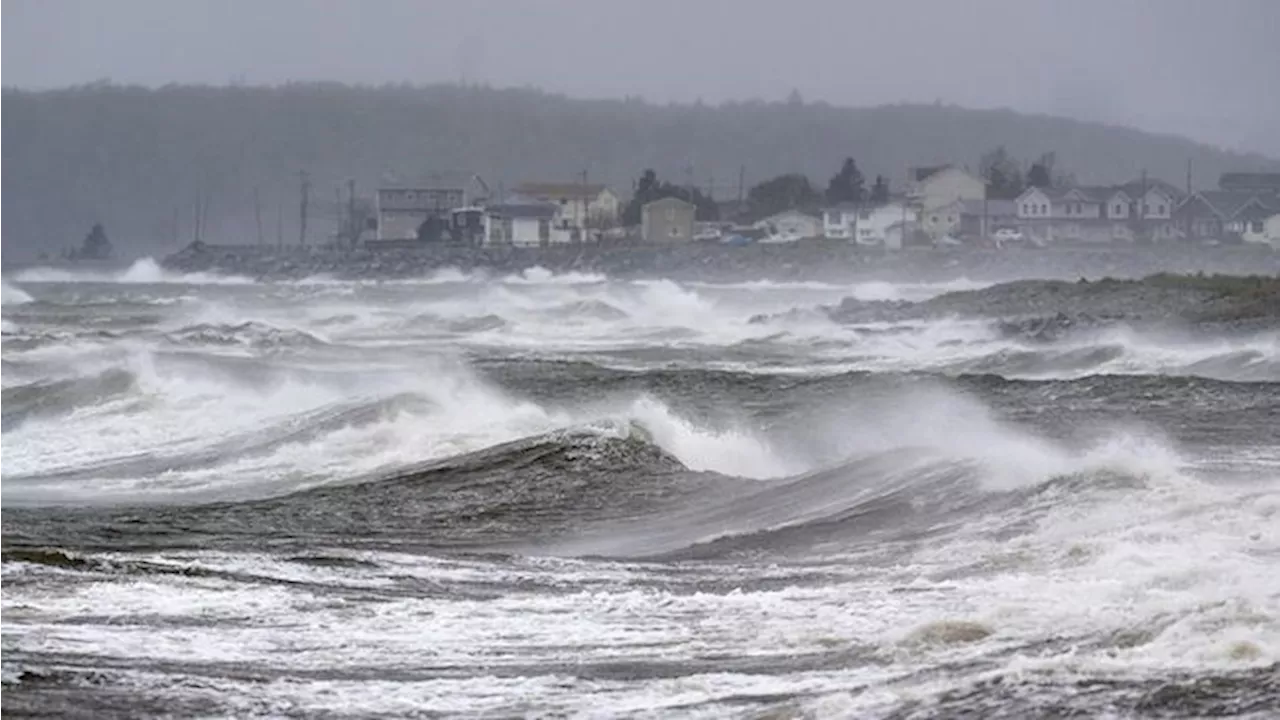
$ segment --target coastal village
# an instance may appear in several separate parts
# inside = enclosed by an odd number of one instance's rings
[[[351,212],[339,224],[332,240],[371,249],[408,249],[428,243],[529,247],[593,243],[662,245],[675,243],[776,244],[842,240],[871,250],[894,251],[917,248],[970,246],[997,249],[1016,247],[1089,246],[1132,243],[1263,244],[1280,250],[1280,173],[1223,173],[1214,189],[1191,191],[1153,177],[1138,177],[1116,185],[1030,184],[1013,197],[993,197],[992,182],[955,165],[911,168],[902,192],[889,194],[883,177],[864,199],[817,203],[785,189],[766,214],[757,209],[768,202],[714,201],[693,188],[661,184],[648,172],[650,201],[638,196],[625,200],[609,186],[579,182],[526,182],[495,199],[479,177],[457,186],[395,185],[379,188],[372,199],[351,202]],[[791,174],[771,181],[776,185],[807,180]]]

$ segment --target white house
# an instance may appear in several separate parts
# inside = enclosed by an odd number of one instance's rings
[[[927,211],[959,201],[984,199],[986,194],[986,183],[981,179],[953,166],[944,166],[912,168],[909,174],[906,193],[908,201]]]
[[[901,202],[894,202],[879,206],[860,210],[858,214],[856,226],[856,242],[861,245],[884,247],[888,249],[898,249],[902,248],[904,229],[907,234],[919,226],[919,209]]]
[[[1102,243],[1133,239],[1140,232],[1154,240],[1168,240],[1179,234],[1172,218],[1177,195],[1163,183],[1154,181],[1133,183],[1120,186],[1029,187],[1015,201],[1016,216],[1020,227],[1032,240],[1040,244],[1052,242]]]
[[[855,240],[857,217],[860,207],[852,203],[843,203],[823,209],[823,236],[829,239]]]
[[[1252,244],[1264,244],[1269,245],[1274,249],[1280,250],[1280,212],[1274,212],[1266,218],[1257,217],[1247,222],[1239,236],[1244,242]]]
[[[787,210],[757,221],[752,227],[768,233],[760,242],[792,242],[804,238],[809,238],[822,236],[824,231],[822,222],[815,216],[796,210]]]
[[[546,203],[532,204],[507,204],[491,205],[485,208],[484,223],[484,244],[488,246],[510,245],[519,246],[541,246],[571,242],[573,238],[571,230],[552,227],[559,207]]]
[[[604,185],[592,184],[529,182],[516,186],[514,193],[535,202],[552,204],[559,207],[558,222],[563,226],[599,228],[607,228],[615,225],[620,217],[621,203],[617,195]]]

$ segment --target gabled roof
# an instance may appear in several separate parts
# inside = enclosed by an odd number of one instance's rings
[[[546,182],[526,182],[515,187],[514,192],[524,195],[541,197],[586,198],[594,198],[607,189],[605,185],[601,184],[562,183]]]
[[[931,177],[936,174],[955,167],[949,164],[936,166],[914,167],[910,169],[910,179],[915,182],[921,182]]]
[[[1134,180],[1116,187],[1122,190],[1132,198],[1136,199],[1144,196],[1143,188],[1147,191],[1156,190],[1160,191],[1176,203],[1184,197],[1185,193],[1171,184],[1158,179],[1148,178],[1145,182],[1140,179]]]
[[[799,216],[811,220],[818,220],[818,216],[812,214],[795,208],[782,211],[762,218],[761,222],[769,221],[791,216]]]
[[[1229,220],[1246,208],[1254,204],[1264,209],[1270,206],[1255,193],[1249,192],[1222,190],[1208,190],[1196,193],[1187,199],[1180,208],[1193,201],[1200,201],[1212,212],[1222,220]]]
[[[672,196],[668,196],[646,203],[642,208],[657,207],[682,207],[695,208],[696,206],[677,197]]]

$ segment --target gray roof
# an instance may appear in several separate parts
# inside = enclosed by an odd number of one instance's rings
[[[559,209],[556,205],[543,203],[508,203],[491,205],[485,209],[489,215],[507,218],[553,218]]]
[[[676,197],[669,196],[646,203],[643,207],[684,207],[695,208],[693,204]]]
[[[990,199],[985,201],[981,200],[967,200],[963,201],[962,213],[966,215],[976,215],[981,216],[985,212],[988,217],[1011,216],[1016,215],[1016,208],[1017,204],[1014,200]]]
[[[1256,193],[1251,192],[1220,190],[1210,190],[1197,193],[1193,198],[1199,198],[1217,215],[1223,219],[1231,219],[1251,203],[1256,202],[1263,206],[1268,206],[1267,201]]]

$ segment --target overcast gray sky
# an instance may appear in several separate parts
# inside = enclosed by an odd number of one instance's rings
[[[369,0],[3,0],[2,74],[5,86],[56,87],[102,79],[151,85],[176,82],[269,84],[290,80],[333,80],[364,83],[470,81],[502,86],[533,85],[579,97],[638,95],[652,101],[781,99],[794,87],[807,99],[854,105],[933,101],[1057,114],[1175,133],[1230,148],[1280,154],[1280,0],[630,0]]]

